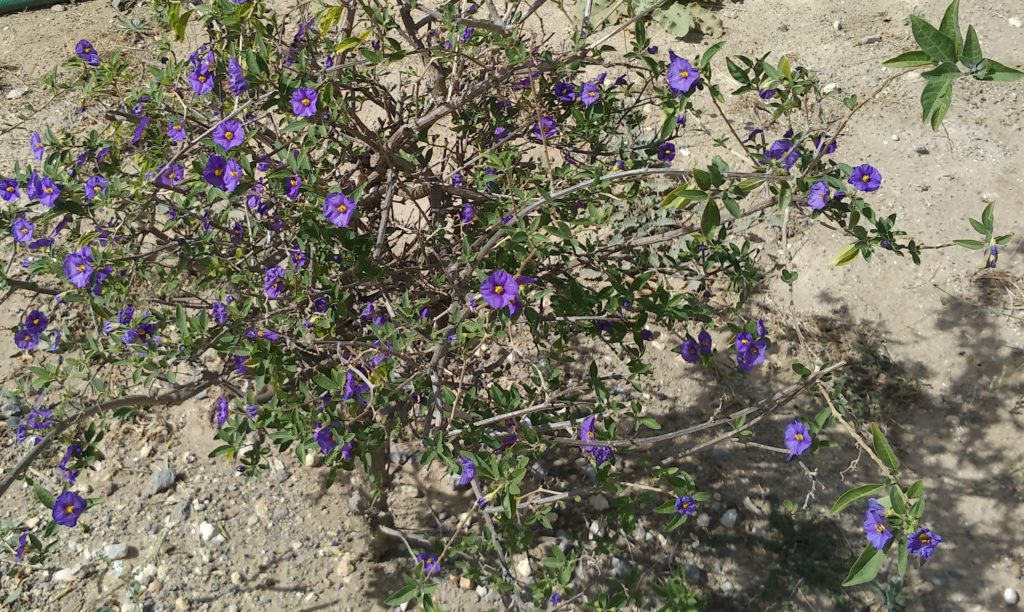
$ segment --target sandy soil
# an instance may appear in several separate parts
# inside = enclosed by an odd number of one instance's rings
[[[882,422],[908,468],[925,480],[930,499],[929,523],[947,539],[926,569],[910,572],[905,590],[913,610],[992,610],[1001,606],[1004,587],[1020,588],[1024,572],[1020,526],[1024,520],[1024,417],[1022,397],[1021,252],[1014,244],[1001,255],[999,271],[981,271],[978,255],[959,249],[928,250],[921,267],[891,256],[836,269],[828,264],[844,243],[824,227],[796,224],[789,242],[792,265],[802,276],[791,292],[784,284],[768,286],[754,301],[773,327],[779,358],[752,378],[752,386],[770,392],[791,379],[787,361],[846,358],[856,364],[844,375],[865,417]],[[92,532],[75,532],[53,566],[38,569],[25,585],[33,608],[75,610],[110,603],[132,610],[123,587],[135,580],[143,593],[139,599],[155,610],[376,609],[399,584],[409,562],[400,556],[380,563],[361,561],[366,547],[358,482],[343,482],[323,492],[318,469],[296,465],[292,457],[275,458],[272,473],[258,483],[245,483],[222,461],[210,460],[212,396],[131,423],[115,423],[106,440],[107,460],[81,481],[108,501],[91,513]],[[875,599],[865,588],[845,593],[836,587],[862,545],[856,512],[833,520],[824,513],[841,490],[877,477],[867,462],[837,477],[857,455],[850,440],[836,433],[841,449],[805,461],[827,486],[814,489],[803,472],[781,464],[778,455],[736,446],[704,452],[685,464],[717,497],[705,510],[710,519],[661,539],[641,533],[636,556],[660,556],[668,566],[688,566],[715,609],[846,609]],[[960,84],[944,129],[934,132],[918,122],[919,76],[903,77],[856,117],[837,155],[849,163],[871,162],[886,176],[876,209],[897,213],[904,228],[927,245],[969,236],[968,216],[978,216],[986,201],[995,201],[999,231],[1024,235],[1021,169],[1024,165],[1021,85]],[[749,0],[722,6],[728,54],[787,53],[845,93],[867,94],[889,74],[878,63],[910,47],[906,17],[914,8],[927,17],[941,15],[945,1]],[[101,50],[130,49],[144,57],[152,40],[132,37],[119,27],[109,3],[99,1],[0,17],[0,120],[48,98],[34,81],[69,54],[79,37],[91,39]],[[718,395],[740,384],[684,369],[669,341],[653,345],[658,352],[651,402],[675,424],[705,419]],[[1024,31],[1009,20],[1024,17],[1020,0],[965,1],[961,18],[977,27],[985,53],[1017,68],[1024,63]],[[445,478],[404,465],[399,480],[424,492],[397,508],[399,526],[429,530],[447,524],[472,500],[445,488]],[[56,100],[26,125],[26,131],[0,136],[0,171],[28,157],[27,132],[48,122],[76,124],[72,100]],[[450,609],[503,608],[500,598],[452,577],[439,590],[440,603]],[[756,433],[773,443],[786,419],[817,412],[820,401],[807,395]],[[696,124],[685,142],[690,152],[676,164],[700,163],[714,154]],[[92,551],[112,543],[128,544],[133,554],[109,567],[88,558]],[[17,489],[5,497],[0,520],[37,512]],[[176,486],[168,492],[148,495],[150,474],[166,466],[178,472]],[[768,263],[782,255],[778,222],[761,244]],[[0,342],[0,375],[7,377],[17,364],[13,342]],[[685,55],[699,52],[709,41],[670,42],[663,34],[657,43]],[[9,327],[28,302],[11,300],[0,311],[0,326]],[[780,509],[782,499],[807,500],[809,510],[794,518]],[[739,510],[736,528],[723,527],[718,518],[729,507]],[[22,450],[4,446],[0,465],[10,465]],[[601,513],[586,505],[574,519],[600,520]],[[223,534],[204,541],[200,524],[216,526]],[[70,581],[56,581],[56,570],[80,568]],[[741,119],[756,119],[743,105],[729,110]],[[567,25],[554,17],[545,23],[549,34]],[[23,86],[29,90],[11,100],[7,94]],[[703,126],[719,129],[709,114]],[[0,582],[6,594],[18,585]],[[0,424],[0,437],[14,437]]]

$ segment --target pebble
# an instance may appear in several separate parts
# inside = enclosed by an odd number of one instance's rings
[[[516,572],[520,578],[526,579],[531,577],[532,573],[529,560],[528,558],[524,558],[516,563]]]
[[[163,585],[161,581],[156,580],[148,584],[147,591],[151,593],[157,593],[162,589]]]
[[[891,140],[895,142],[901,141],[899,135],[895,134],[894,133],[891,137]]]
[[[129,545],[122,543],[113,543],[104,547],[102,552],[105,557],[111,561],[125,559],[129,557],[131,551]]]
[[[189,610],[189,603],[182,597],[177,597],[175,601],[175,609],[181,611],[185,611]]]
[[[10,90],[7,92],[6,97],[7,100],[16,100],[24,96],[28,92],[29,88],[27,87],[19,87]]]
[[[459,580],[459,587],[464,590],[472,590],[474,587],[471,580],[467,576],[462,576]]]
[[[1010,606],[1014,606],[1018,603],[1020,598],[1017,590],[1008,587],[1004,590],[1003,594],[1003,598],[1005,603]]]
[[[165,468],[153,473],[149,483],[148,495],[153,496],[170,489],[174,486],[176,479],[176,472],[170,468]]]
[[[488,593],[488,589],[485,587],[481,585],[476,587],[475,591],[478,597],[481,598],[485,597]]]
[[[924,155],[929,154],[929,150],[926,145],[920,144],[914,147],[914,151],[920,155]]]
[[[367,509],[367,504],[359,490],[354,490],[349,496],[347,502],[349,508],[352,512],[361,513]]]
[[[73,580],[76,575],[78,574],[81,569],[81,565],[77,565],[71,568],[65,568],[54,572],[51,579],[55,582],[67,582]]]
[[[59,4],[51,6],[51,11],[56,12],[63,12],[65,11],[65,7]]]
[[[308,467],[319,467],[322,463],[322,457],[321,453],[317,452],[307,452],[304,459],[304,465]]]
[[[872,35],[865,37],[860,41],[859,45],[865,45],[874,44],[880,42],[883,38],[879,35]]]
[[[694,585],[699,585],[703,584],[704,578],[704,574],[698,566],[691,564],[686,566],[684,576],[687,582]]]
[[[215,526],[208,522],[204,521],[200,522],[199,531],[201,538],[204,542],[208,541],[213,538],[217,531]]]
[[[720,519],[720,523],[725,527],[730,529],[735,526],[738,518],[738,512],[735,508],[730,508],[725,511]]]
[[[707,529],[710,523],[710,516],[706,514],[699,514],[696,520],[698,527],[703,529]]]
[[[352,556],[350,553],[346,553],[341,558],[336,568],[335,572],[340,578],[345,578],[353,574],[355,570],[355,567],[352,561]]]
[[[617,557],[613,556],[611,560],[612,572],[615,577],[622,579],[629,575],[630,571],[630,565]]]
[[[608,510],[610,508],[610,504],[607,498],[604,495],[598,494],[590,497],[588,501],[591,507],[596,511],[600,512]]]
[[[1009,24],[1013,27],[1017,28],[1021,28],[1022,26],[1022,22],[1020,18],[1016,17],[1012,17],[1008,19]]]
[[[837,31],[839,31],[843,28],[839,20],[835,20],[832,24],[833,29]]]

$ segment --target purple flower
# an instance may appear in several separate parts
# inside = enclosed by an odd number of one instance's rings
[[[295,266],[296,270],[301,270],[305,268],[308,262],[308,259],[304,251],[297,244],[291,249],[289,249],[289,255],[293,265]]]
[[[130,140],[130,144],[135,144],[142,140],[145,131],[150,123],[150,119],[147,117],[142,117],[139,121],[134,130],[132,138]]]
[[[80,288],[84,288],[89,285],[93,271],[92,263],[93,263],[91,248],[87,246],[78,251],[70,253],[64,260],[64,272],[73,286]]]
[[[232,159],[228,159],[225,166],[224,185],[224,191],[231,193],[236,189],[241,180],[243,173],[243,169],[237,160]]]
[[[563,596],[557,592],[553,592],[549,598],[549,603],[554,605],[559,603],[563,600]],[[653,47],[656,53],[657,47]]]
[[[758,94],[761,99],[767,101],[772,99],[778,97],[779,91],[773,88],[767,89],[759,89]]]
[[[535,122],[533,130],[534,137],[538,140],[551,140],[557,133],[557,123],[555,119],[551,117],[542,117],[539,122]]]
[[[301,187],[303,183],[301,177],[294,175],[285,181],[286,194],[289,199],[295,200],[299,195]]]
[[[758,365],[765,361],[767,350],[767,341],[763,338],[758,338],[750,343],[744,351],[738,352],[737,357],[737,364],[740,370],[744,372],[748,372]]]
[[[44,332],[48,325],[48,320],[45,314],[38,310],[33,310],[27,313],[24,323],[24,329],[38,333]]]
[[[224,396],[218,397],[215,413],[215,418],[218,429],[223,427],[227,422],[229,414],[229,402]]]
[[[124,308],[118,315],[118,323],[122,325],[130,325],[133,319],[135,310],[134,307],[129,305]]]
[[[687,363],[697,363],[701,360],[700,353],[700,348],[698,342],[691,336],[687,335],[686,339],[682,343],[679,350],[681,356]]]
[[[860,191],[869,192],[876,191],[880,186],[882,181],[882,177],[879,171],[870,165],[864,164],[853,169],[848,183]]]
[[[43,205],[47,207],[53,207],[61,192],[61,190],[52,179],[46,176],[40,176],[33,185],[37,194],[36,196]]]
[[[38,132],[32,132],[30,139],[30,143],[33,155],[36,160],[42,161],[44,156],[44,147],[41,136]]]
[[[670,51],[670,63],[668,68],[667,79],[670,90],[677,95],[690,94],[696,88],[700,81],[700,72],[686,59],[675,55],[674,51]]]
[[[788,170],[799,160],[799,150],[795,148],[790,140],[784,139],[780,139],[773,142],[765,152],[764,156],[769,159],[778,160]]]
[[[266,270],[264,286],[265,288],[265,293],[268,299],[278,299],[283,293],[283,279],[285,272],[281,267],[276,266]]]
[[[598,85],[596,82],[587,82],[582,85],[579,97],[584,107],[588,107],[600,100],[600,95]]]
[[[828,203],[830,195],[828,186],[826,182],[822,180],[815,183],[810,189],[808,197],[808,205],[813,210],[822,210]]]
[[[75,527],[80,516],[85,510],[87,505],[85,499],[76,493],[69,491],[65,491],[58,496],[55,500],[52,509],[52,518],[56,524],[68,527]]]
[[[16,202],[20,197],[19,185],[17,179],[4,179],[0,181],[0,198],[7,202]]]
[[[50,417],[52,416],[52,410],[39,408],[30,412],[26,419],[27,426],[37,430],[42,430],[54,424]]]
[[[257,405],[245,405],[244,410],[246,414],[249,418],[254,420],[258,418],[259,409]]]
[[[228,82],[228,86],[229,90],[233,96],[237,97],[247,90],[249,85],[244,75],[244,72],[242,67],[235,57],[229,57],[227,66]]]
[[[242,375],[248,374],[250,370],[246,364],[248,357],[244,355],[234,355],[232,358],[233,366],[237,374]]]
[[[712,338],[710,334],[707,330],[701,330],[698,335],[698,343],[700,352],[706,355],[710,355],[712,351]]]
[[[474,27],[466,27],[463,31],[460,37],[460,42],[463,44],[467,44],[472,37],[475,31]]]
[[[94,176],[87,180],[85,184],[85,195],[86,201],[90,201],[94,198],[105,193],[109,184],[108,180],[100,176]]]
[[[937,546],[943,541],[942,537],[926,528],[920,528],[908,537],[907,544],[907,548],[910,553],[919,557],[926,561],[929,560]]]
[[[462,468],[457,486],[464,487],[470,484],[470,482],[476,477],[476,465],[472,460],[467,457],[458,457]]]
[[[213,320],[219,325],[226,325],[228,321],[228,313],[227,306],[221,302],[214,302],[211,307],[211,312]]]
[[[315,115],[317,111],[317,92],[313,89],[305,87],[300,87],[294,91],[291,97],[291,104],[293,113],[297,116],[309,118]]]
[[[181,164],[175,163],[159,173],[157,181],[162,184],[172,186],[179,184],[184,178],[185,172],[184,168]]]
[[[221,156],[211,155],[208,160],[203,172],[203,178],[212,186],[225,190],[225,176],[227,165],[227,160]]]
[[[245,334],[246,338],[261,340],[259,339],[266,340],[273,342],[277,341],[281,336],[272,330],[264,328],[253,328],[246,331]]]
[[[893,535],[886,525],[885,516],[885,509],[878,503],[876,499],[869,499],[868,503],[868,507],[863,524],[864,530],[869,543],[877,549],[881,550],[893,539]]]
[[[185,142],[187,135],[182,120],[175,120],[168,123],[167,133],[173,142]]]
[[[35,227],[32,222],[23,216],[19,215],[14,221],[11,228],[12,234],[16,242],[21,243],[29,242],[33,239],[33,235]]]
[[[673,161],[676,154],[676,148],[674,144],[670,142],[664,142],[658,148],[658,159],[664,162],[669,162]]]
[[[314,439],[320,447],[321,451],[324,455],[328,455],[335,447],[336,449],[338,443],[333,436],[332,429],[335,423],[331,423],[331,424],[317,430],[314,435]]]
[[[242,125],[237,119],[229,119],[220,123],[214,128],[213,135],[213,141],[228,151],[237,146],[243,144],[245,133]]]
[[[439,573],[441,569],[441,565],[437,555],[435,553],[425,552],[416,556],[417,560],[421,561],[424,569],[427,575],[435,575]]]
[[[325,199],[323,207],[323,213],[327,220],[338,227],[348,227],[356,210],[356,203],[346,195],[341,193],[336,192],[328,195]]]
[[[813,141],[816,149],[819,153],[824,143],[828,145],[825,149],[824,154],[832,154],[837,148],[837,141],[831,138],[828,134],[813,137]]]
[[[571,84],[561,81],[555,84],[553,93],[558,100],[565,102],[572,102],[575,98],[575,91]]]
[[[100,64],[100,57],[94,48],[94,47],[87,39],[81,39],[76,45],[75,51],[77,56],[84,61],[87,65],[96,66]]]
[[[23,350],[34,350],[37,346],[39,342],[39,334],[40,333],[23,328],[19,328],[15,333],[15,343],[17,347]]]
[[[811,434],[805,425],[798,420],[794,420],[787,427],[785,431],[785,444],[794,457],[802,454],[810,448],[813,442]]]
[[[70,485],[74,485],[80,470],[71,469],[67,466],[73,458],[81,457],[83,448],[77,444],[69,445],[58,466],[58,469]]]
[[[519,293],[519,285],[515,278],[510,274],[503,270],[496,270],[490,274],[481,286],[481,293],[484,300],[490,306],[495,309],[505,308],[514,302]]]
[[[207,94],[213,89],[215,82],[214,76],[211,72],[203,70],[195,70],[189,73],[189,83],[194,92],[198,95],[202,96]]]
[[[583,450],[594,457],[598,465],[600,465],[610,460],[612,455],[611,447],[606,446],[584,446]],[[595,437],[596,416],[592,415],[585,418],[582,423],[580,433],[580,439],[585,442],[593,441]]]
[[[327,311],[330,306],[330,301],[328,295],[320,295],[314,300],[312,305],[314,312],[323,313]]]
[[[20,564],[23,559],[24,553],[28,540],[28,531],[22,531],[18,539],[18,545],[16,549],[15,559],[14,560],[15,564]]]
[[[357,376],[350,368],[346,373],[346,378],[341,399],[343,401],[354,399],[361,401],[361,396],[370,391],[370,387],[363,380],[361,376]]]
[[[677,498],[675,506],[677,513],[687,516],[693,516],[696,512],[696,502],[692,496],[684,495]]]

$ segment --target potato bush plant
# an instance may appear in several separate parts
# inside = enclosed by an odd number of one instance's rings
[[[415,599],[430,610],[438,576],[455,570],[498,589],[517,608],[563,603],[598,609],[647,604],[636,575],[607,574],[601,586],[578,583],[573,570],[584,554],[610,559],[624,544],[617,534],[590,540],[585,528],[537,561],[529,584],[516,574],[512,560],[535,548],[552,519],[598,491],[609,499],[608,525],[624,538],[644,516],[672,532],[698,514],[715,483],[697,482],[679,466],[681,457],[739,436],[805,389],[824,400],[820,413],[795,416],[773,444],[790,458],[824,449],[828,432],[841,427],[876,463],[881,475],[843,495],[831,510],[864,510],[867,544],[844,584],[870,582],[891,553],[902,575],[912,556],[927,561],[942,538],[928,529],[923,482],[902,482],[899,461],[878,426],[853,423],[830,376],[844,364],[791,365],[800,378],[786,391],[712,421],[667,433],[639,398],[650,373],[649,344],[655,326],[678,339],[680,373],[699,366],[740,378],[774,357],[773,344],[787,342],[744,306],[757,285],[768,279],[747,236],[769,212],[824,221],[851,241],[833,263],[898,255],[920,264],[922,246],[869,203],[886,186],[884,163],[843,151],[841,138],[851,117],[873,97],[838,99],[823,93],[812,71],[783,58],[724,57],[722,42],[690,55],[652,47],[644,24],[657,5],[552,51],[531,33],[535,12],[515,3],[504,13],[474,4],[416,5],[375,1],[325,6],[288,23],[258,1],[163,2],[158,13],[171,33],[156,62],[141,65],[85,40],[46,81],[55,91],[76,96],[94,128],[86,133],[51,128],[26,136],[26,160],[0,183],[15,259],[1,283],[32,298],[11,338],[30,358],[7,399],[24,460],[6,468],[0,494],[28,491],[52,520],[30,531],[23,521],[0,526],[8,551],[2,570],[12,576],[54,553],[63,532],[87,526],[94,503],[76,492],[77,475],[100,457],[109,419],[133,419],[210,391],[219,455],[255,480],[276,452],[321,456],[330,483],[360,470],[376,488],[367,516],[380,551],[402,545],[389,512],[395,449],[414,448],[423,464],[442,464],[465,495],[457,530],[436,541],[409,541],[407,582],[387,601],[391,606]],[[941,125],[957,78],[1011,81],[1021,74],[982,56],[973,27],[961,39],[955,2],[938,29],[914,16],[912,29],[921,48],[889,61],[890,66],[927,66],[923,120]],[[682,169],[674,141],[705,113],[725,121],[715,144],[742,154],[739,162],[722,153]],[[649,585],[667,610],[699,605],[681,577],[667,576]],[[996,234],[991,206],[975,225],[983,239],[958,241],[993,258],[1011,236]],[[766,121],[750,133],[722,112],[731,96],[755,102]],[[206,40],[181,53],[188,22],[201,24]],[[630,33],[630,47],[616,50],[605,43],[619,30]],[[822,110],[843,110],[841,122],[817,125]],[[550,474],[554,461],[575,462],[579,469]],[[598,365],[597,350],[618,357],[613,367]],[[780,269],[782,281],[796,282],[796,270]],[[738,232],[736,219],[755,220]]]

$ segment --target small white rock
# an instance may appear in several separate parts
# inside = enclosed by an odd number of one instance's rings
[[[1014,606],[1018,603],[1020,598],[1017,590],[1008,587],[1004,590],[1003,594],[1003,598],[1005,603],[1010,606]]]
[[[821,90],[823,94],[829,94],[838,89],[838,83],[828,83]]]
[[[894,133],[891,137],[891,140],[895,142],[901,141],[899,135],[895,134]]]
[[[201,538],[205,542],[211,540],[217,532],[216,527],[210,523],[204,521],[200,523],[199,530]]]
[[[128,545],[121,543],[113,543],[103,547],[103,554],[111,561],[124,559],[128,557],[129,551]]]
[[[6,97],[7,100],[15,100],[20,98],[28,92],[29,88],[27,87],[19,87],[10,90],[7,92]]]
[[[481,585],[476,587],[475,591],[478,597],[481,598],[485,597],[488,593],[488,589],[485,587]]]
[[[838,31],[842,29],[842,26],[839,20],[835,20],[834,22],[833,20],[832,26],[834,30]]]
[[[52,576],[52,580],[55,582],[67,582],[73,579],[80,570],[82,566],[77,565],[71,568],[66,568],[56,571]]]
[[[721,524],[725,527],[730,529],[735,526],[738,518],[738,512],[735,508],[730,508],[725,511],[720,519]]]
[[[591,507],[596,511],[600,512],[608,510],[610,508],[610,504],[608,500],[604,495],[597,494],[590,497],[588,501]]]
[[[532,575],[532,570],[528,558],[522,558],[516,565],[516,571],[520,578],[527,579]]]
[[[1009,24],[1013,27],[1017,28],[1021,28],[1022,26],[1022,22],[1020,18],[1016,17],[1012,17],[1008,19]]]
[[[711,519],[709,515],[705,514],[699,514],[696,520],[698,527],[705,529],[709,526]]]
[[[344,553],[336,568],[336,573],[340,578],[345,578],[353,574],[355,570],[355,567],[352,561],[352,555],[349,553]]]
[[[61,5],[57,4],[59,5],[54,5],[51,7],[51,11],[56,12],[63,12],[65,11],[65,7]]]

